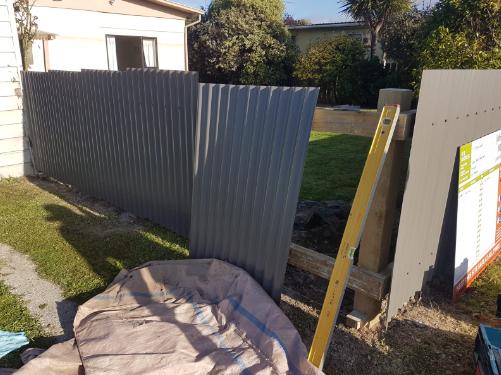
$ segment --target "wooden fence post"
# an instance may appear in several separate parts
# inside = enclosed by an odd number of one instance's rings
[[[397,204],[404,182],[406,170],[405,149],[405,140],[394,140],[389,149],[372,205],[370,209],[365,228],[360,245],[358,263],[359,268],[378,273],[384,272],[389,263],[392,234],[398,212]],[[354,300],[354,311],[347,316],[347,324],[358,329],[363,324],[370,321],[381,312],[381,302],[374,299],[357,291]],[[382,89],[379,94],[378,105],[379,113],[385,104],[400,104],[402,112],[410,110],[412,99],[412,91],[404,89]]]

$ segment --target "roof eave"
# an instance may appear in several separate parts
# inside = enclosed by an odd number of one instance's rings
[[[287,27],[291,30],[317,29],[324,28],[336,28],[357,27],[362,27],[367,25],[363,22],[345,22],[341,23],[336,23],[316,24],[312,25],[292,26]]]
[[[149,1],[157,4],[163,6],[180,11],[181,12],[194,15],[200,15],[204,14],[204,10],[194,8],[181,4],[172,1],[162,0],[147,0]]]

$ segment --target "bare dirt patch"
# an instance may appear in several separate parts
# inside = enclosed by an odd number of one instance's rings
[[[478,294],[485,294],[482,288],[494,289],[500,292],[501,286],[492,275],[497,269],[501,270],[501,259],[498,259],[472,288],[462,301],[455,305],[451,303],[449,298],[432,289],[424,299],[407,306],[390,322],[388,328],[354,330],[346,327],[344,323],[346,315],[351,309],[352,293],[347,291],[324,370],[326,374],[474,374],[475,365],[473,360],[474,340],[480,323],[501,326],[501,321],[495,317],[495,300],[480,304]],[[282,296],[281,307],[299,331],[307,348],[311,344],[321,306],[323,295],[321,289],[309,294],[312,289],[290,285],[291,280],[286,278],[286,286]],[[489,284],[485,279],[493,281]],[[305,282],[310,277],[306,275]],[[302,294],[305,289],[308,293]]]
[[[71,338],[73,335],[73,320],[76,313],[77,305],[73,302],[65,299],[61,289],[54,284],[40,277],[37,272],[35,264],[25,255],[18,252],[6,245],[0,244],[0,280],[4,282],[13,293],[20,296],[26,304],[30,312],[34,317],[38,318],[43,328],[57,339],[61,341]]]

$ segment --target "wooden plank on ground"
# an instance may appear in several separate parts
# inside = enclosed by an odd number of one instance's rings
[[[312,127],[312,131],[329,132],[362,136],[373,137],[380,117],[380,113],[374,110],[348,111],[334,110],[333,108],[317,107],[315,111]],[[411,110],[406,112],[400,113],[393,139],[396,140],[404,140],[410,138],[412,135],[414,121],[416,110]]]
[[[288,263],[293,266],[328,280],[330,279],[335,261],[335,258],[326,255],[293,243],[291,243]],[[348,288],[362,293],[376,300],[382,300],[385,296],[388,290],[390,278],[389,274],[381,274],[365,270],[353,265],[348,282]]]

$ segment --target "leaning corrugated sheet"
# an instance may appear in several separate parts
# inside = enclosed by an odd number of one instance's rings
[[[457,211],[453,203],[457,198],[457,174],[454,169],[458,147],[500,129],[501,125],[501,72],[497,70],[436,70],[424,72],[421,86],[409,165],[409,174],[403,201],[399,227],[389,305],[388,318],[393,317],[401,306],[408,302],[436,272],[438,266],[440,273],[440,258],[446,257],[449,265],[453,262]]]
[[[190,238],[190,254],[197,258],[216,258],[228,261],[247,270],[275,299],[279,299],[287,262],[292,229],[312,120],[319,89],[307,88],[289,88],[200,84],[199,93],[192,215]]]
[[[23,78],[29,137],[32,143],[35,169],[65,183],[73,185],[85,193],[104,199],[139,216],[147,218],[183,235],[189,234],[193,172],[194,139],[199,76],[195,73],[169,71],[138,70],[125,72],[93,71],[74,72],[24,73]]]

